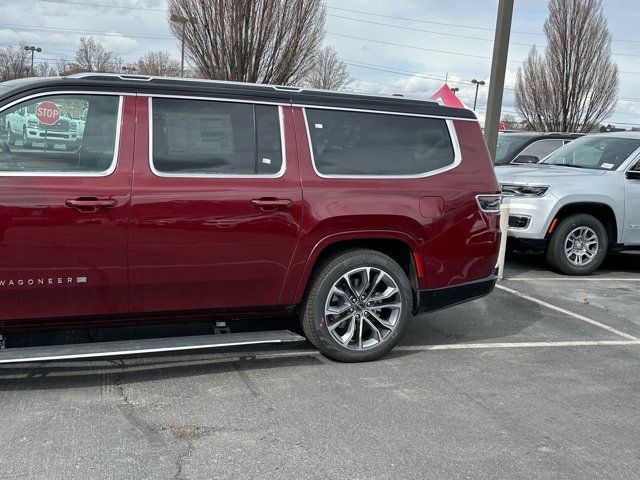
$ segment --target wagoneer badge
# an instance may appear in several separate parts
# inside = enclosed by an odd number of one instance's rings
[[[48,277],[46,278],[31,278],[9,279],[0,279],[0,287],[23,286],[64,286],[87,283],[87,277]]]

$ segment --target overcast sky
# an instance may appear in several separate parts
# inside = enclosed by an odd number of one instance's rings
[[[426,98],[441,86],[447,74],[451,86],[460,87],[458,94],[467,105],[472,106],[475,87],[468,82],[474,78],[488,81],[493,34],[498,0],[327,0],[327,32],[325,44],[334,46],[356,80],[352,87],[358,91],[376,93],[400,93],[410,97]],[[80,36],[91,35],[129,62],[134,62],[148,50],[166,50],[178,58],[179,50],[176,40],[170,35],[166,19],[166,0],[0,0],[0,46],[15,45],[22,41],[42,47],[44,51],[36,58],[54,64],[60,59],[72,60]],[[640,3],[636,0],[604,0],[604,8],[614,40],[613,57],[621,71],[620,98],[616,112],[609,122],[640,125]],[[506,85],[512,87],[518,67],[533,44],[544,48],[545,40],[542,29],[547,10],[547,0],[516,0],[512,29]],[[513,90],[506,89],[502,113],[513,113]],[[481,88],[478,99],[478,111],[485,112],[486,88]],[[114,8],[110,5],[135,8]]]

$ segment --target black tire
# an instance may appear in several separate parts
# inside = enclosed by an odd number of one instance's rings
[[[577,276],[584,275],[589,275],[598,269],[604,260],[607,254],[609,243],[608,235],[604,226],[598,219],[588,214],[574,214],[561,221],[553,233],[548,245],[546,256],[547,260],[550,265],[564,274]],[[572,262],[565,252],[565,245],[570,234],[576,229],[583,227],[588,228],[597,236],[598,247],[593,258],[581,265],[577,265]]]
[[[7,129],[6,127],[7,135],[7,142],[10,146],[14,146],[15,144],[15,137],[11,129],[11,128],[10,124],[7,124]]]
[[[27,140],[27,137],[26,128],[27,127],[23,128],[23,148],[32,148],[32,142]]]
[[[406,331],[412,315],[413,298],[410,284],[406,274],[393,259],[376,251],[364,249],[356,249],[343,252],[328,259],[321,264],[312,278],[301,308],[301,321],[304,333],[311,343],[326,357],[341,362],[361,362],[375,360],[390,351],[400,340]],[[356,269],[370,266],[377,272],[383,272],[390,277],[397,287],[398,291],[393,298],[393,302],[401,305],[400,312],[396,314],[393,330],[378,329],[387,336],[377,336],[378,343],[362,349],[349,348],[339,343],[332,335],[326,323],[325,314],[325,307],[329,299],[330,291],[343,275]],[[370,315],[369,306],[359,298],[357,303],[361,306],[354,304],[355,310],[365,307],[368,320],[381,327]],[[375,305],[370,309],[381,315],[390,314],[392,310],[376,310]],[[363,331],[374,336],[374,331],[366,324]],[[368,291],[369,295],[375,296],[373,291]],[[344,304],[348,305],[348,300],[343,298]],[[359,323],[355,323],[357,333]],[[363,322],[366,315],[362,313]],[[339,297],[332,295],[333,300]]]

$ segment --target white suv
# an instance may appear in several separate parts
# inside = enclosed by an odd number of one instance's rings
[[[564,273],[572,275],[588,275],[600,266],[609,251],[636,248],[640,247],[640,132],[622,132],[589,135],[575,140],[551,154],[538,164],[523,166],[502,166],[495,169],[506,202],[510,205],[509,229],[510,245],[514,242],[544,249],[549,263]]]

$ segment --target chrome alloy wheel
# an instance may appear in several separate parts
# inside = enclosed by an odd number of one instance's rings
[[[385,342],[391,335],[395,329],[402,312],[402,300],[400,290],[397,284],[389,274],[377,267],[359,267],[348,272],[342,276],[333,284],[325,304],[324,322],[333,339],[342,346],[354,350],[366,350]]]
[[[595,257],[598,252],[599,246],[599,242],[598,237],[595,231],[589,227],[581,226],[572,230],[568,235],[565,241],[565,253],[566,257],[573,265],[582,266],[589,264]]]

